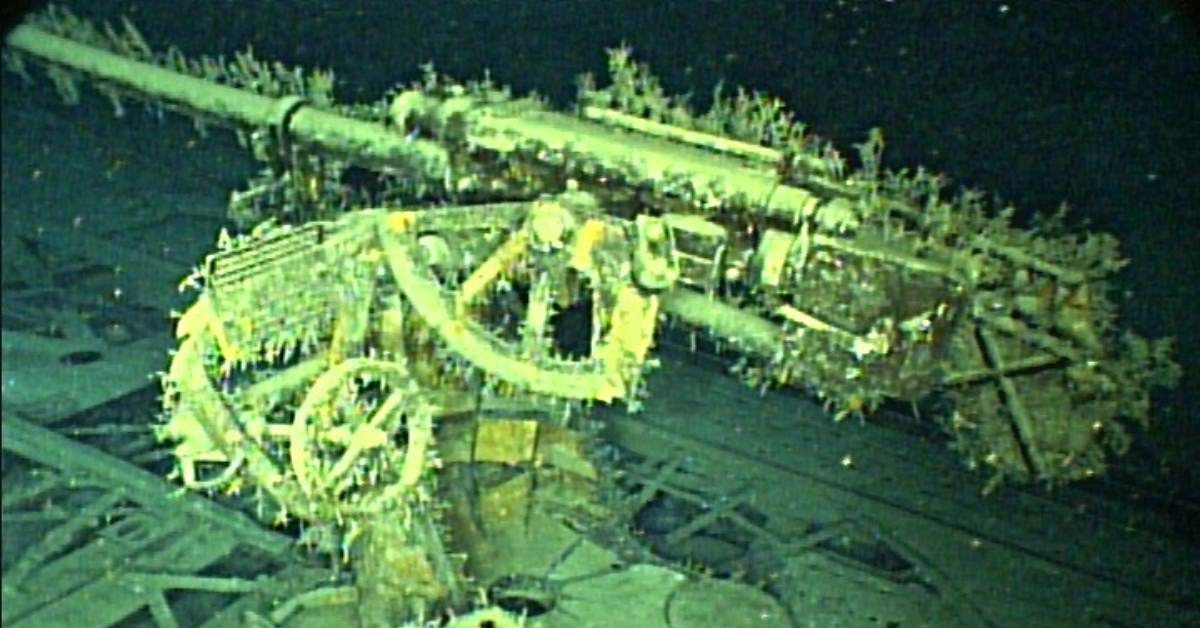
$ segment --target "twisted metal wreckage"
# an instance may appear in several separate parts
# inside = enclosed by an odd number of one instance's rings
[[[556,523],[616,519],[599,489],[611,480],[589,452],[577,419],[581,404],[620,401],[637,411],[658,337],[667,333],[730,355],[738,376],[752,387],[802,386],[840,418],[869,414],[886,401],[945,400],[935,417],[964,461],[1004,480],[1062,483],[1093,476],[1130,444],[1128,426],[1148,423],[1150,392],[1178,376],[1166,342],[1143,339],[1117,327],[1105,281],[1124,264],[1111,235],[1067,232],[1057,216],[1029,231],[1012,225],[1012,209],[994,210],[980,192],[948,193],[939,174],[882,169],[880,132],[857,145],[853,169],[830,144],[810,136],[772,97],[740,91],[701,115],[662,91],[654,77],[622,48],[609,51],[610,84],[602,88],[583,77],[576,111],[558,113],[536,98],[515,97],[490,82],[456,83],[427,70],[424,80],[377,103],[345,105],[333,98],[334,78],[239,54],[229,60],[154,51],[131,25],[101,27],[54,8],[11,32],[5,52],[7,67],[27,78],[36,63],[70,102],[84,80],[113,101],[138,100],[195,118],[199,126],[230,126],[267,168],[229,203],[229,217],[248,228],[246,235],[226,236],[187,283],[198,295],[177,322],[178,347],[163,378],[165,414],[160,436],[171,443],[185,487],[254,495],[265,523],[303,522],[307,540],[351,562],[355,585],[319,588],[282,606],[246,615],[247,625],[280,625],[305,606],[354,605],[364,626],[383,626],[469,605],[467,576],[491,586],[493,606],[462,616],[454,626],[504,626],[519,621],[499,608],[506,596],[533,604],[570,591],[570,579],[538,587],[514,577],[524,556],[536,555],[513,527],[552,512]],[[643,565],[611,576],[642,592],[675,590],[674,626],[722,607],[778,612],[778,626],[797,610],[715,580],[684,596],[675,570]],[[641,487],[625,500],[626,512],[655,498],[683,464],[644,450]],[[576,552],[582,537],[572,537],[572,550],[546,560],[580,575],[620,563],[615,550]],[[726,517],[766,535],[768,527],[732,507],[707,510],[691,533]],[[954,620],[981,622],[967,604]]]

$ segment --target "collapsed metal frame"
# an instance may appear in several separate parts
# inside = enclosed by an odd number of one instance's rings
[[[153,474],[7,412],[3,418],[3,449],[21,460],[19,465],[38,481],[17,487],[7,486],[4,497],[5,527],[28,523],[51,526],[41,539],[18,556],[5,576],[3,613],[5,626],[37,628],[67,627],[107,628],[145,609],[160,628],[179,628],[170,600],[181,590],[253,597],[261,601],[285,593],[291,585],[265,573],[257,579],[197,575],[204,571],[217,571],[235,549],[250,550],[282,566],[294,542],[290,537],[261,528],[242,513],[232,511],[198,495],[184,493]]]

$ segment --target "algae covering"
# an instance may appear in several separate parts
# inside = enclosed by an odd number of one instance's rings
[[[187,283],[197,298],[177,321],[178,348],[164,377],[162,437],[173,444],[184,486],[217,491],[253,491],[266,521],[302,520],[309,540],[351,560],[359,577],[355,593],[365,625],[387,625],[465,603],[466,574],[500,576],[483,549],[462,557],[447,546],[445,527],[454,528],[456,547],[496,539],[471,532],[526,513],[529,495],[553,488],[599,518],[593,485],[599,477],[569,419],[589,403],[622,402],[635,412],[664,327],[727,355],[748,387],[801,386],[827,405],[832,419],[865,418],[889,400],[938,407],[926,420],[938,422],[965,463],[999,481],[1063,483],[1100,474],[1152,417],[1151,393],[1177,379],[1169,341],[1144,339],[1121,328],[1106,282],[1124,263],[1113,235],[1078,231],[1060,214],[1026,229],[976,191],[951,192],[941,173],[883,167],[884,134],[876,130],[844,156],[832,143],[809,134],[774,97],[750,91],[718,96],[707,113],[669,95],[623,45],[610,50],[606,85],[581,76],[577,106],[566,112],[486,82],[456,82],[427,69],[423,80],[373,103],[343,104],[333,96],[334,76],[264,61],[247,52],[227,60],[152,50],[132,25],[98,27],[56,8],[14,31],[4,56],[10,70],[29,76],[40,65],[68,102],[87,81],[119,107],[130,99],[195,117],[199,127],[230,126],[265,169],[230,199],[229,214],[245,232],[224,237]],[[464,497],[461,465],[482,465],[498,476],[477,499]]]

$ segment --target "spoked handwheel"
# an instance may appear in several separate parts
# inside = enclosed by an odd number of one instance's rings
[[[417,486],[432,440],[432,409],[402,363],[372,358],[352,358],[335,365],[316,379],[296,412],[290,429],[288,449],[290,468],[301,490],[318,510],[341,517],[351,514],[364,514],[393,507]]]

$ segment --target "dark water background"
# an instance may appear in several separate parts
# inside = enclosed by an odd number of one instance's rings
[[[1155,425],[1112,478],[1160,495],[1200,502],[1200,423],[1200,280],[1200,35],[1178,5],[1152,1],[988,0],[639,0],[404,0],[212,0],[142,1],[102,0],[72,4],[74,11],[94,19],[132,18],[156,48],[174,44],[190,55],[230,53],[251,43],[260,58],[336,69],[342,101],[376,100],[391,86],[416,80],[423,62],[457,77],[477,78],[485,71],[519,91],[535,89],[566,105],[571,100],[578,72],[604,73],[604,49],[625,42],[662,77],[669,91],[693,92],[701,104],[718,81],[760,89],[784,98],[811,128],[846,148],[877,125],[888,133],[887,164],[894,168],[921,165],[948,173],[958,185],[988,190],[1030,212],[1052,212],[1065,200],[1076,220],[1118,235],[1133,263],[1119,275],[1115,293],[1127,324],[1146,336],[1176,336],[1186,375],[1179,390],[1158,399]],[[96,124],[114,124],[107,114]]]

